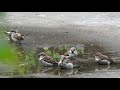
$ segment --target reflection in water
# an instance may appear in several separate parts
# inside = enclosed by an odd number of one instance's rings
[[[120,69],[120,65],[118,64],[109,66],[105,65],[98,65],[94,62],[94,58],[93,54],[97,53],[95,52],[100,52],[111,57],[113,59],[117,61],[118,60],[120,60],[120,55],[119,57],[118,52],[105,48],[104,49],[101,45],[87,44],[80,44],[72,45],[56,46],[51,46],[39,48],[32,48],[29,50],[24,50],[27,49],[22,47],[22,46],[13,44],[10,42],[8,42],[8,40],[5,35],[1,32],[2,30],[6,30],[7,32],[7,28],[3,25],[2,24],[4,23],[3,19],[5,15],[1,11],[0,15],[0,75],[24,75],[34,73],[42,73],[54,75],[57,75],[65,77],[69,76],[78,75],[78,78],[81,73],[93,73],[98,72],[100,71],[101,73],[105,71],[114,70]],[[60,57],[60,55],[68,51],[71,46],[73,46],[77,47],[78,52],[78,56],[77,60],[80,61],[77,63],[81,66],[79,68],[70,70],[59,69],[58,67],[43,67],[38,60],[39,57],[36,55],[41,52],[45,52],[49,55],[56,59],[56,61],[59,61]],[[22,43],[23,46],[27,47],[30,43],[27,42],[27,39],[25,43]],[[40,38],[44,38],[44,35],[43,37]],[[34,40],[33,43],[35,43]]]
[[[57,70],[57,68],[51,67],[43,67],[42,69],[42,73],[44,73],[55,74]]]
[[[78,52],[78,56],[77,60],[80,61],[77,63],[81,66],[79,68],[70,70],[59,69],[58,67],[43,67],[40,63],[38,59],[38,53],[42,52],[46,52],[46,53],[54,58],[55,58],[56,61],[59,61],[60,59],[60,55],[69,50],[72,45],[66,46],[51,47],[35,48],[32,49],[28,51],[29,50],[23,50],[25,49],[21,46],[13,44],[10,45],[12,45],[11,50],[13,53],[14,51],[17,57],[16,62],[13,64],[16,64],[13,71],[8,74],[10,72],[8,71],[5,73],[7,74],[3,73],[5,74],[0,73],[2,75],[23,75],[27,74],[36,73],[42,73],[54,75],[58,75],[63,77],[67,77],[75,75],[80,75],[82,73],[90,73],[88,72],[95,73],[93,72],[101,71],[101,72],[110,70],[119,69],[120,67],[119,65],[110,65],[112,66],[104,65],[98,65],[95,63],[93,54],[99,51],[113,58],[114,58],[118,57],[119,58],[118,56],[117,53],[111,51],[103,48],[103,47],[96,45],[91,44],[81,45],[76,45]]]
[[[74,75],[78,73],[78,69],[68,69],[70,70],[59,69],[58,71],[58,75],[63,76],[65,76]]]
[[[43,67],[41,71],[41,73],[50,74],[56,75],[65,76],[73,75],[77,74],[78,70],[79,69],[69,69],[71,70],[67,69],[68,70],[64,69],[62,69],[55,67],[57,68],[53,67]]]
[[[101,66],[95,67],[95,71],[104,71],[109,70],[111,66],[109,65],[103,65]]]
[[[113,58],[116,57],[118,57],[119,58],[117,54],[118,53],[115,53],[106,49],[102,48],[104,47],[93,45],[94,44],[90,45],[92,44],[88,45],[89,44],[85,45],[84,46],[84,47],[81,47],[83,48],[85,49],[82,49],[78,47],[78,49],[84,50],[85,51],[81,51],[85,53],[82,53],[82,55],[80,55],[81,53],[80,51],[79,54],[78,58],[79,62],[78,62],[80,66],[79,68],[70,70],[66,70],[57,68],[54,68],[50,67],[52,68],[47,68],[47,67],[43,69],[43,73],[53,74],[55,75],[59,75],[65,77],[74,75],[78,74],[78,75],[82,73],[89,73],[89,72],[93,73],[97,71],[101,71],[101,72],[117,69],[119,69],[120,67],[119,65],[110,65],[112,66],[108,65],[98,65],[95,63],[93,54],[99,51],[100,52],[101,52]],[[53,52],[55,52],[51,54],[50,52],[47,54],[49,54],[53,55],[56,51],[57,53],[61,54],[61,51],[59,50],[63,50],[65,51],[69,48],[70,48],[70,46],[68,47],[63,49],[63,46],[62,49],[59,47],[54,47],[50,48],[50,51]],[[48,49],[47,47],[46,51],[49,51],[49,47]]]

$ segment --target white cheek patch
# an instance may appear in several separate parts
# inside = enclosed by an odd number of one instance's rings
[[[98,56],[95,56],[95,61],[99,61],[100,60]]]
[[[41,60],[45,57],[42,56],[40,56],[39,60]]]

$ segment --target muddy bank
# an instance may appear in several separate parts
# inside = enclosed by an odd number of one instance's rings
[[[29,47],[32,46],[36,47],[48,45],[73,44],[73,45],[78,44],[92,44],[90,43],[102,46],[106,48],[112,49],[115,50],[120,51],[120,42],[119,44],[120,38],[120,30],[119,23],[120,18],[119,15],[120,13],[110,12],[74,12],[76,13],[68,12],[69,13],[63,12],[27,12],[8,12],[7,11],[5,20],[6,20],[8,30],[10,30],[13,28],[14,28],[19,31],[24,33],[28,33],[29,31],[30,35],[23,41],[23,44],[26,48],[29,44]]]

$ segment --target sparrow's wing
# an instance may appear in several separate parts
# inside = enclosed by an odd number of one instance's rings
[[[45,56],[44,58],[44,62],[45,61],[49,63],[57,63],[54,59],[49,56]]]
[[[105,59],[109,61],[111,61],[113,60],[109,57],[105,55],[104,54],[101,58],[101,60],[105,60]]]
[[[22,35],[23,34],[17,33],[16,33],[18,41],[19,40],[23,40]]]
[[[16,33],[15,35],[14,33],[13,38],[18,39],[18,37]]]

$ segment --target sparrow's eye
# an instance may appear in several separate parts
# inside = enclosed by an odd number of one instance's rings
[[[96,54],[97,56],[99,55],[97,54]]]

